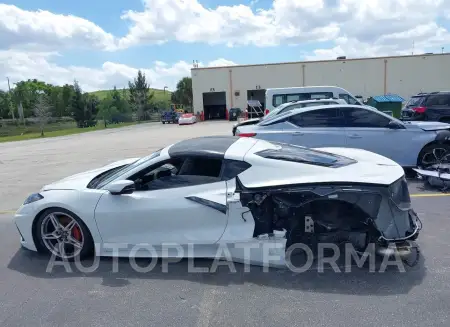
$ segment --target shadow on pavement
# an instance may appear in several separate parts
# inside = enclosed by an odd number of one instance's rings
[[[184,259],[175,263],[175,260],[137,259],[133,262],[126,258],[99,258],[82,261],[84,267],[94,267],[93,272],[83,272],[74,263],[67,263],[65,268],[62,261],[47,273],[50,258],[27,250],[21,249],[11,258],[8,268],[23,274],[37,278],[51,279],[70,278],[101,278],[103,286],[116,287],[125,287],[136,279],[161,280],[183,280],[191,282],[220,286],[250,284],[274,288],[322,293],[335,293],[359,295],[376,295],[383,296],[399,294],[406,294],[415,286],[421,284],[426,275],[425,260],[421,254],[419,260],[413,267],[405,266],[405,271],[401,272],[396,266],[388,266],[383,273],[377,268],[373,273],[367,267],[346,266],[351,268],[348,273],[343,266],[339,265],[340,272],[333,271],[328,263],[322,271],[315,263],[308,271],[301,273],[296,273],[286,268],[268,268],[221,261],[216,270],[212,269],[214,261],[209,259]],[[141,267],[147,267],[154,263],[154,267],[151,271],[141,272],[135,270],[133,263]],[[213,271],[200,273],[192,272],[193,267],[197,269],[206,268]]]

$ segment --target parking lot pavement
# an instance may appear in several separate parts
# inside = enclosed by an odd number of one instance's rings
[[[18,142],[0,143],[0,180],[2,184],[0,188],[0,211],[12,210],[18,207],[29,192],[34,192],[40,189],[45,184],[73,174],[97,167],[120,159],[138,157],[148,155],[153,151],[189,137],[196,137],[208,135],[231,135],[232,122],[222,121],[215,122],[204,122],[193,125],[180,126],[171,124],[151,123],[142,124],[116,129],[105,130],[54,138],[50,138]]]
[[[100,259],[98,267],[92,273],[66,272],[61,266],[47,273],[48,258],[19,248],[18,236],[10,214],[0,214],[0,326],[183,326],[381,326],[448,326],[450,307],[450,245],[448,234],[450,197],[426,197],[414,196],[413,205],[423,221],[424,228],[419,238],[421,257],[417,265],[402,273],[389,269],[384,273],[355,268],[349,273],[338,273],[328,270],[322,273],[314,270],[299,274],[288,270],[272,269],[266,273],[258,266],[245,273],[243,265],[235,264],[236,273],[231,273],[229,267],[223,265],[214,273],[188,273],[188,267],[193,263],[187,260],[170,264],[167,273],[162,272],[160,261],[152,271],[145,273],[136,272],[127,260],[119,260],[117,272],[113,272],[114,259]],[[231,123],[219,122],[180,127],[170,125],[148,124],[116,130],[97,132],[68,137],[17,143],[0,144],[0,188],[1,210],[15,209],[28,193],[53,180],[124,157],[140,156],[182,138],[203,135],[229,135]],[[420,195],[426,192],[418,181],[410,181],[411,193]],[[212,262],[208,260],[196,260],[193,265],[208,267]],[[138,260],[141,266],[148,264],[148,260]]]

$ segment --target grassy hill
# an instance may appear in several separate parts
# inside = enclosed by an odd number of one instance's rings
[[[171,95],[173,93],[167,90],[164,93],[164,90],[156,89],[150,89],[152,93],[153,91],[154,96],[154,100],[158,102],[166,100],[166,101],[170,101]],[[105,99],[108,93],[109,92],[113,90],[100,90],[98,91],[91,92],[89,93],[96,96],[101,100]],[[119,89],[118,89],[120,93],[123,90]]]

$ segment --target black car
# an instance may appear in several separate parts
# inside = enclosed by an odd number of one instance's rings
[[[401,116],[402,120],[427,121],[437,121],[446,123],[450,123],[450,91],[440,91],[442,92],[420,93],[410,98],[402,110]]]

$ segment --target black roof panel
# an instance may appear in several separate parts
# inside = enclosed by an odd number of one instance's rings
[[[168,152],[170,157],[191,156],[202,156],[220,159],[224,159],[225,154],[229,147],[239,139],[239,137],[229,136],[208,136],[206,137],[202,137],[184,140],[174,144],[169,148]]]

